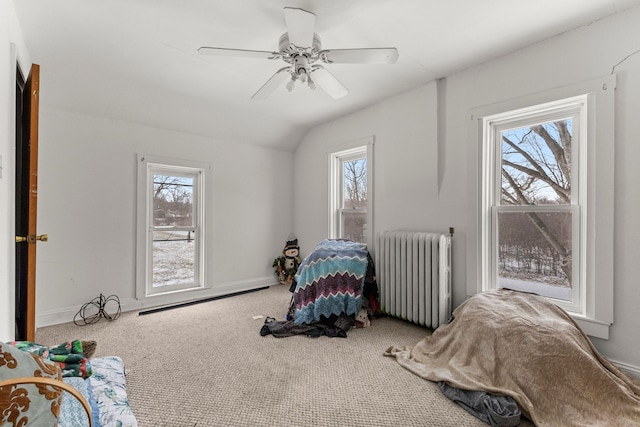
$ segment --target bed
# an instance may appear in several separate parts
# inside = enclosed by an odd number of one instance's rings
[[[295,287],[292,286],[294,311],[293,317],[296,324],[309,324],[337,316],[356,316],[362,307],[364,297],[367,308],[377,296],[377,285],[375,285],[375,273],[372,260],[365,244],[341,239],[324,239],[315,248],[301,263],[295,276]]]
[[[544,298],[531,294],[502,289],[480,293],[463,302],[453,313],[453,322],[442,326],[414,346],[389,347],[384,354],[395,358],[399,364],[415,374],[430,381],[445,383],[462,390],[474,390],[512,397],[524,415],[538,426],[594,425],[605,426],[640,426],[640,381],[627,376],[605,358],[600,355],[586,335],[567,313]]]
[[[64,382],[80,391],[89,404],[93,427],[137,427],[137,421],[130,407],[127,397],[124,364],[121,358],[115,356],[91,358],[92,375],[87,378],[73,377],[63,378]],[[70,393],[64,392],[62,398],[58,427],[80,427],[89,426],[88,417],[79,400],[72,397]]]

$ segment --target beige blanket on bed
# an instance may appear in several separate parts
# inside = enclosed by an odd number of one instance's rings
[[[511,396],[515,399],[524,414],[538,426],[640,426],[640,381],[626,377],[620,370],[599,354],[585,334],[565,312],[545,299],[534,295],[507,290],[497,290],[482,293],[468,299],[454,311],[452,322],[442,326],[414,346],[391,347],[385,351],[385,356],[394,356],[401,365],[422,378],[433,381],[444,381],[457,388],[469,390],[479,390]]]

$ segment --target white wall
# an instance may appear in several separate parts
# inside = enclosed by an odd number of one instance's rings
[[[40,109],[38,231],[49,235],[49,242],[38,245],[37,280],[37,326],[72,320],[79,307],[101,293],[118,295],[125,310],[168,302],[167,298],[155,297],[149,302],[135,301],[136,183],[136,153],[213,163],[213,187],[206,197],[213,197],[213,237],[212,251],[206,259],[209,276],[207,282],[213,289],[186,295],[183,299],[201,298],[277,283],[271,264],[274,258],[280,254],[288,235],[293,231],[292,216],[292,153],[215,140],[117,121],[45,108]],[[46,92],[46,70],[43,70],[42,90]]]
[[[16,59],[20,64],[23,74],[27,76],[30,65],[29,57],[17,19],[12,1],[0,0],[0,169],[0,245],[0,341],[13,340],[15,334],[14,297],[14,263],[13,252],[15,232],[13,214],[14,207],[15,145],[15,83]]]
[[[295,154],[295,202],[294,213],[296,233],[300,240],[302,254],[310,252],[316,244],[328,235],[328,153],[337,149],[343,144],[369,136],[374,135],[373,174],[374,230],[397,228],[415,229],[423,227],[432,207],[428,202],[437,197],[437,157],[435,92],[437,87],[434,83],[411,92],[398,96],[345,117],[315,128],[306,135]],[[416,216],[416,212],[421,212],[422,216]]]
[[[434,82],[389,99],[348,116],[317,127],[307,134],[295,153],[295,193],[294,222],[303,255],[313,250],[314,246],[328,235],[328,154],[333,146],[370,135],[375,136],[373,173],[374,177],[374,206],[373,233],[386,230],[422,230],[448,233],[450,226],[455,228],[453,251],[454,262],[452,276],[455,283],[465,283],[465,270],[464,259],[465,245],[464,228],[466,221],[466,181],[460,177],[465,176],[466,149],[464,144],[445,145],[438,142],[438,93],[443,97],[446,89]],[[464,299],[464,287],[454,286],[454,295],[458,302]],[[375,250],[371,244],[369,250],[374,254]]]
[[[448,226],[455,226],[453,283],[454,305],[466,299],[467,279],[467,248],[473,256],[477,239],[475,227],[469,227],[468,212],[475,213],[474,197],[477,190],[477,150],[468,150],[473,144],[467,134],[469,109],[609,74],[614,67],[618,77],[616,109],[615,216],[615,318],[608,340],[592,339],[603,355],[640,374],[640,336],[637,332],[640,316],[637,305],[640,300],[640,264],[634,259],[640,240],[640,168],[636,165],[640,155],[638,140],[640,133],[640,52],[640,8],[635,8],[449,77],[438,88],[431,84],[393,98],[354,114],[317,127],[305,137],[295,154],[296,174],[294,217],[295,229],[307,251],[327,234],[326,147],[370,134],[376,135],[374,181],[375,191],[374,232],[389,229],[407,228],[445,231]]]

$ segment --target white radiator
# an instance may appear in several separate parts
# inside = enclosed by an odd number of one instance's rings
[[[405,319],[411,322],[435,329],[440,325],[448,322],[451,316],[452,299],[451,290],[451,237],[454,229],[451,227],[449,235],[438,233],[407,231],[386,231],[378,233],[375,240],[375,264],[377,280],[379,288],[381,309],[387,314]]]

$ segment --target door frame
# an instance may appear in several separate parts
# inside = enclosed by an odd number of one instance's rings
[[[43,238],[37,235],[37,197],[38,143],[40,68],[38,64],[32,64],[26,82],[16,62],[16,84],[15,181],[15,221],[14,228],[16,237],[15,250],[15,340],[34,341],[36,328],[35,314],[36,306],[36,241]]]

